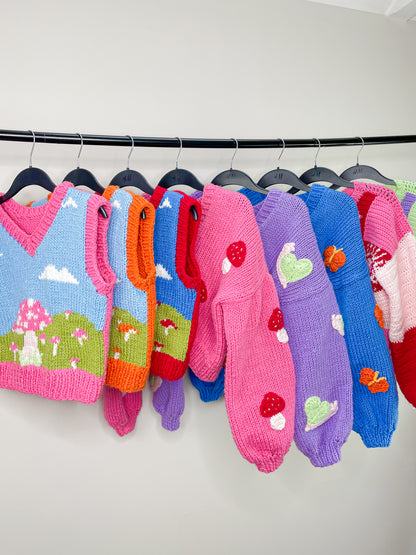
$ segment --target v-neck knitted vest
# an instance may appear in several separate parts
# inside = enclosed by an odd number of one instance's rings
[[[250,462],[256,464],[259,470],[266,473],[274,471],[283,461],[293,439],[295,404],[295,374],[289,346],[276,331],[281,318],[278,297],[264,258],[261,238],[249,199],[238,193],[210,184],[205,186],[201,200],[202,216],[195,249],[195,254],[205,286],[204,300],[200,306],[200,315],[196,338],[191,352],[190,367],[199,378],[206,381],[213,381],[217,378],[226,355],[225,378],[225,399],[231,430],[236,444],[241,454]]]
[[[353,378],[353,399],[354,417],[353,428],[361,437],[367,447],[387,447],[390,443],[392,435],[396,427],[398,415],[398,399],[392,364],[385,337],[382,327],[383,323],[375,303],[361,235],[359,218],[356,204],[344,193],[332,190],[322,185],[314,184],[310,193],[300,195],[307,205],[320,251],[335,293],[344,323],[345,336]]]
[[[74,189],[70,183],[64,183],[55,188],[48,203],[37,207],[22,207],[12,199],[0,205],[0,386],[57,400],[73,400],[89,403],[95,402],[101,394],[104,385],[113,290],[115,277],[107,259],[107,221],[97,211],[101,205],[111,215],[111,206],[104,198]]]
[[[199,202],[187,195],[157,187],[150,200],[156,209],[154,232],[154,252],[156,271],[156,305],[155,330],[151,366],[151,373],[171,381],[181,378],[187,369],[190,351],[197,327],[201,287],[201,277],[194,253],[194,248],[200,220],[200,207]]]
[[[394,192],[384,186],[365,183],[355,182],[353,190],[344,191],[353,198],[357,205],[360,216],[361,229],[375,298],[380,310],[380,316],[383,320],[385,329],[388,335],[395,374],[400,388],[411,405],[416,406],[416,241],[410,226],[406,219],[398,199]],[[363,376],[363,382],[367,381],[368,377]]]
[[[352,430],[353,418],[352,377],[344,335],[344,326],[333,288],[327,275],[305,203],[297,197],[277,190],[271,190],[265,199],[262,194],[243,189],[241,193],[246,195],[255,205],[254,210],[262,239],[266,262],[276,287],[283,316],[282,323],[290,345],[296,374],[296,406],[294,439],[298,447],[311,461],[314,466],[322,467],[337,463],[341,458],[341,448]]]

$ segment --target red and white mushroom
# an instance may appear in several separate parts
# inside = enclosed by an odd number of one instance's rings
[[[120,358],[120,355],[122,351],[116,348],[113,348],[111,349],[114,354],[113,357],[116,361],[117,360]]]
[[[232,265],[238,269],[243,263],[245,259],[246,255],[246,247],[245,243],[241,241],[237,241],[229,245],[226,251],[226,257],[222,263],[222,273],[225,274],[229,272]]]
[[[127,342],[131,335],[134,334],[138,335],[137,329],[133,326],[129,324],[120,322],[117,328],[119,332],[124,334],[124,340]]]
[[[71,366],[73,369],[77,369],[77,363],[80,362],[80,358],[70,358]]]
[[[178,328],[174,322],[170,319],[164,319],[160,321],[161,327],[162,325],[165,329],[165,335],[168,335],[169,330],[172,329],[178,330]]]
[[[61,338],[58,336],[54,336],[50,339],[50,343],[54,344],[53,345],[53,356],[55,356],[57,355],[57,351],[58,345],[61,341]]]
[[[161,350],[164,346],[164,344],[162,344],[156,341],[154,341],[154,345],[156,352],[161,352]]]
[[[285,403],[284,399],[275,393],[269,391],[264,397],[260,406],[260,412],[262,416],[266,418],[270,418],[270,424],[272,428],[279,431],[284,429],[285,425],[285,418],[282,412],[285,407]]]
[[[39,352],[36,331],[42,330],[54,321],[46,310],[42,306],[40,302],[30,298],[21,302],[19,308],[19,312],[16,321],[12,327],[12,331],[18,334],[24,334],[24,345],[20,355],[20,361],[22,365],[33,365],[40,366],[42,357]]]
[[[71,310],[66,310],[64,314],[65,314],[65,317],[68,321],[69,316],[74,312]]]
[[[45,344],[47,338],[45,333],[43,333],[39,335],[39,340],[40,340],[42,345],[46,345]]]
[[[90,338],[88,336],[86,331],[80,328],[76,328],[76,330],[72,333],[72,337],[77,338],[78,340],[80,345],[82,346],[84,341],[90,340]]]
[[[14,360],[15,363],[16,361],[16,355],[19,349],[17,344],[14,342],[13,341],[10,345],[9,349],[13,352]]]
[[[280,308],[275,308],[269,320],[268,325],[269,330],[277,332],[277,338],[281,343],[285,343],[289,341],[288,335],[284,327],[284,321],[282,312]]]

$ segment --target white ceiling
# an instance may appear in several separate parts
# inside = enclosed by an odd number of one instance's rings
[[[364,11],[399,18],[405,21],[411,20],[416,21],[416,0],[308,0],[313,2]]]

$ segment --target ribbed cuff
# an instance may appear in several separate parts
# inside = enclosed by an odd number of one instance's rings
[[[270,473],[276,470],[282,463],[284,459],[284,456],[278,455],[273,456],[275,457],[270,457],[269,459],[256,463],[256,465],[259,471],[265,473]]]
[[[390,446],[391,440],[395,429],[389,430],[384,428],[372,427],[369,429],[355,430],[360,436],[364,444],[367,448],[388,447]]]
[[[316,467],[325,467],[330,466],[337,463],[341,460],[341,451],[342,443],[333,443],[322,446],[319,450],[319,452],[309,456],[311,463]]]

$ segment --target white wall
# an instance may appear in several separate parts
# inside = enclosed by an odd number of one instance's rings
[[[93,0],[0,2],[0,74],[1,128],[170,136],[241,137],[312,137],[416,133],[415,91],[416,26],[367,14],[292,0],[223,1],[156,0],[152,2]],[[122,440],[105,424],[101,403],[94,406],[54,402],[9,391],[0,391],[0,551],[2,555],[43,554],[247,554],[262,553],[392,555],[416,554],[415,529],[415,413],[401,398],[399,426],[389,450],[367,450],[354,432],[343,449],[343,462],[325,470],[315,469],[294,445],[281,468],[272,475],[263,475],[242,459],[232,441],[223,401],[205,406],[187,382],[185,412],[179,432],[164,432],[147,393],[136,431]],[[416,179],[416,145],[367,147],[361,161],[373,164],[390,177]],[[105,184],[125,163],[127,148],[86,147],[81,161]],[[75,166],[76,146],[38,145],[33,160],[57,181]],[[229,165],[231,151],[187,151],[183,152],[182,163],[206,182]],[[176,153],[173,149],[136,149],[132,162],[154,183],[173,165]],[[30,144],[0,143],[0,189],[6,190],[16,173],[27,164]],[[277,151],[240,151],[234,165],[258,178],[275,164]],[[356,148],[322,150],[320,162],[340,171],[354,162]],[[281,164],[299,172],[312,165],[314,151],[287,150]],[[39,189],[20,195],[22,200],[41,197]]]

